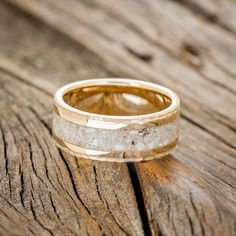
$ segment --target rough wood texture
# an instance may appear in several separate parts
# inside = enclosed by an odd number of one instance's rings
[[[236,65],[235,15],[226,12],[236,10],[234,1],[227,0],[219,4],[212,0],[202,1],[143,0],[137,1],[127,0],[56,0],[8,0],[0,3],[0,153],[0,235],[212,235],[236,235]],[[55,90],[63,84],[82,79],[109,76],[131,77],[156,82],[172,88],[180,95],[182,102],[181,136],[179,146],[173,154],[161,160],[135,164],[126,164],[95,162],[80,160],[59,151],[51,140],[51,124],[52,96]]]

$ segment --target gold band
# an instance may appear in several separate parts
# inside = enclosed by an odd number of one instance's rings
[[[169,153],[175,147],[178,137],[178,121],[180,109],[180,102],[178,96],[172,91],[162,86],[151,83],[136,80],[124,79],[96,79],[77,82],[66,85],[57,91],[54,98],[54,112],[53,135],[57,145],[64,150],[68,151],[74,155],[98,160],[121,161],[130,161],[145,160],[160,157]],[[133,157],[126,157],[128,155]]]
[[[115,152],[105,152],[82,148],[78,146],[68,143],[60,139],[53,135],[54,140],[57,146],[61,149],[77,157],[82,158],[104,161],[117,162],[123,162],[144,161],[151,160],[155,158],[160,158],[170,153],[175,147],[177,145],[178,139],[175,140],[171,143],[163,147],[146,151],[142,151],[138,152],[137,151]]]

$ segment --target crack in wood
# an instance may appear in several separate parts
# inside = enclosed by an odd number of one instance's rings
[[[109,213],[111,217],[118,227],[125,235],[129,235],[128,231],[127,233],[126,231],[120,224],[115,217],[112,212],[107,201],[106,200],[105,198],[104,200],[105,202]]]
[[[133,187],[140,215],[142,222],[144,233],[147,236],[152,235],[150,227],[147,213],[145,205],[144,200],[143,194],[138,175],[135,164],[133,163],[128,163],[127,165],[130,177]]]
[[[80,202],[86,211],[91,217],[93,220],[94,218],[91,213],[89,209],[84,203],[81,198],[78,192],[74,178],[73,174],[61,150],[58,150],[61,157],[66,167],[68,174],[69,174],[73,189],[75,194],[76,194],[77,198]]]
[[[6,176],[10,177],[9,176],[9,166],[7,154],[7,144],[3,128],[1,120],[0,121],[0,128],[2,136],[3,143],[3,147],[4,153],[3,152],[5,161],[5,166]]]
[[[37,218],[37,215],[35,209],[34,209],[32,201],[30,201],[30,209],[34,219],[41,227],[51,235],[54,236],[55,235],[52,230],[48,229],[50,228],[45,227],[45,225],[40,222]]]
[[[20,177],[21,188],[20,192],[20,196],[21,202],[23,206],[24,207],[25,207],[24,200],[25,186],[24,180],[24,176],[23,172],[21,172]]]

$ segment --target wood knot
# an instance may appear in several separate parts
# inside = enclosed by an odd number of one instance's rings
[[[126,46],[127,47],[125,47],[127,51],[136,57],[146,62],[149,62],[153,59],[153,55],[148,53],[138,52]]]
[[[199,48],[192,44],[184,42],[182,45],[181,51],[181,55],[180,53],[181,58],[189,64],[195,67],[199,67],[198,68],[202,67],[202,62]]]

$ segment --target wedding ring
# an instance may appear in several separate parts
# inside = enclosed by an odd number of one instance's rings
[[[53,131],[53,137],[57,146],[63,150],[77,157],[105,161],[124,162],[149,160],[162,157],[170,153],[177,144],[179,128],[180,101],[177,95],[169,89],[153,83],[136,80],[116,78],[103,78],[80,81],[65,85],[56,92],[54,98]]]

